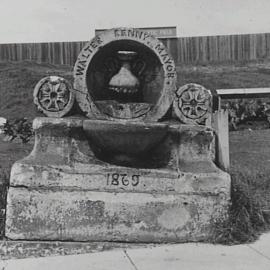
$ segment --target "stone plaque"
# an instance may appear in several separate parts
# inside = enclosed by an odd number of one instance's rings
[[[56,76],[49,76],[40,80],[35,87],[33,95],[34,97],[34,102],[38,109],[42,112],[49,117],[62,117],[66,115],[73,107],[74,101],[75,96],[71,86],[68,81],[63,78]]]
[[[176,73],[174,61],[166,51],[165,46],[157,39],[146,32],[137,29],[121,28],[109,30],[97,36],[85,45],[77,59],[74,69],[74,87],[76,94],[76,99],[81,109],[87,117],[91,118],[112,120],[115,119],[155,121],[160,119],[167,111],[172,104],[174,93],[176,89]],[[125,82],[124,75],[128,73],[130,78],[136,83],[136,87],[131,88],[129,84],[124,87],[114,87],[115,83],[117,84],[117,78],[121,78]],[[126,97],[131,96],[123,103],[121,96]],[[123,62],[123,53],[127,54]],[[126,58],[129,53],[129,59]]]
[[[211,116],[212,110],[212,97],[211,92],[202,86],[194,83],[190,83],[183,86],[179,88],[176,92],[176,97],[173,105],[175,114],[183,123],[188,124],[202,124]]]

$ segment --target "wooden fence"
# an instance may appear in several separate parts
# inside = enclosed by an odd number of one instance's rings
[[[264,33],[260,34],[233,35],[213,36],[192,37],[170,38],[164,38],[162,41],[168,49],[177,64],[214,63],[234,62],[258,60],[270,58],[270,33]],[[75,63],[77,56],[85,43],[85,42],[65,42],[43,43],[6,44],[0,44],[0,61],[17,61],[28,60],[58,64],[72,65]]]
[[[222,169],[228,171],[230,166],[229,145],[229,134],[228,121],[229,117],[228,110],[224,110],[220,108],[214,112],[212,125],[215,130],[217,134],[217,158],[218,162]],[[217,89],[216,92],[219,99],[219,106],[222,99],[227,99],[250,98],[257,98],[270,97],[270,88],[243,88],[239,89]],[[270,116],[267,120],[270,121]]]

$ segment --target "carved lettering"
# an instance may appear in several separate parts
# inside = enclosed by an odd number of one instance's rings
[[[140,31],[136,31],[136,36],[135,34],[136,38],[137,38],[141,39],[143,34],[144,33]]]
[[[165,62],[165,64],[172,64],[172,60],[169,56],[168,54],[167,56],[168,58]]]
[[[139,183],[139,177],[141,176],[137,175],[132,175],[132,186],[137,186]]]
[[[125,187],[132,186],[134,187],[138,185],[140,181],[140,175],[129,175],[125,173],[120,173],[122,174],[116,173],[108,173],[106,177],[107,181],[108,182],[106,182],[108,186],[123,186]]]
[[[93,40],[90,44],[93,49],[94,47],[94,49],[98,47],[98,43],[97,45]]]
[[[91,41],[90,45],[88,45],[88,46],[84,48],[84,52],[86,52],[86,54],[81,55],[86,58],[87,58],[91,55],[89,54],[92,54],[95,49],[99,47],[99,44],[100,46],[103,42],[102,40],[98,35],[96,38]]]
[[[119,185],[119,179],[118,181],[119,177],[119,174],[117,173],[113,173],[112,175],[112,179],[111,184],[114,185]]]
[[[169,56],[167,55],[169,54],[165,54],[161,55],[161,56],[164,62],[166,61]]]
[[[145,39],[151,36],[149,34],[144,32],[144,35],[143,40],[147,40]]]
[[[115,29],[114,32],[115,37],[120,37],[121,35],[121,33],[119,29]]]
[[[88,44],[87,48],[86,46],[84,50],[89,52],[92,53],[93,51]]]
[[[82,60],[78,61],[79,64],[85,68],[86,66],[86,60]]]
[[[157,44],[155,48],[158,52],[159,53],[162,60],[165,66],[166,71],[170,72],[169,73],[167,77],[170,78],[176,77],[175,76],[175,74],[171,72],[175,70],[174,69],[173,61],[167,53],[163,54],[162,54],[165,49],[161,44]]]
[[[121,181],[122,179],[122,183],[124,186],[128,186],[129,184],[129,180],[127,178],[127,174],[120,174],[121,178],[122,177]]]
[[[126,30],[125,29],[121,29],[121,36],[126,36]]]
[[[171,72],[173,73],[170,72],[168,74],[167,72],[167,77],[170,78],[174,78],[175,77],[175,73]]]
[[[115,29],[114,32],[115,37],[124,37],[128,36],[129,37],[133,37],[144,40],[144,41],[151,36],[151,35],[145,32],[132,29]]]
[[[164,46],[162,44],[157,44],[157,46],[155,48],[158,52],[160,55],[164,50],[165,49]]]
[[[166,70],[170,72],[174,70],[172,69],[174,69],[172,65],[167,65],[166,68]]]
[[[100,45],[104,42],[102,40],[98,35],[95,39],[96,43],[99,45]]]
[[[76,74],[77,75],[83,75],[84,73],[84,71],[85,67],[83,66],[78,65],[77,67]]]
[[[94,38],[90,44],[90,46],[94,49],[96,49],[101,43],[102,45],[102,41],[100,37],[98,35],[95,39]]]
[[[130,30],[132,29],[128,29],[128,36],[130,37],[134,37],[135,36],[135,32],[134,29]]]
[[[87,59],[90,55],[91,54],[84,55],[86,54],[82,54],[82,57]]]

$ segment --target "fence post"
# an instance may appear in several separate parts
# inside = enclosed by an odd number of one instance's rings
[[[216,133],[216,157],[218,165],[224,170],[228,172],[230,164],[229,155],[229,136],[228,115],[228,111],[226,110],[220,109],[213,113],[213,127]]]

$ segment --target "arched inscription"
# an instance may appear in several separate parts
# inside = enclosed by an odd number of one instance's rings
[[[139,48],[146,48],[154,55],[161,66],[162,71],[162,75],[159,73],[161,85],[156,91],[161,91],[158,96],[149,109],[148,109],[143,106],[143,110],[137,108],[131,114],[130,119],[134,120],[145,119],[143,120],[155,121],[160,119],[167,111],[172,103],[174,93],[176,89],[176,73],[174,61],[167,52],[165,46],[158,40],[146,32],[137,29],[123,28],[119,28],[109,30],[96,37],[86,44],[79,55],[74,68],[74,87],[76,94],[76,99],[83,112],[90,118],[109,119],[111,120],[115,118],[100,111],[91,93],[95,91],[94,86],[90,86],[86,83],[92,75],[88,71],[90,65],[95,56],[101,54],[109,46],[113,46],[118,42],[120,50],[127,50],[125,46],[132,43]],[[149,80],[149,75],[144,81],[145,85]],[[121,118],[121,114],[120,112],[117,119]]]

